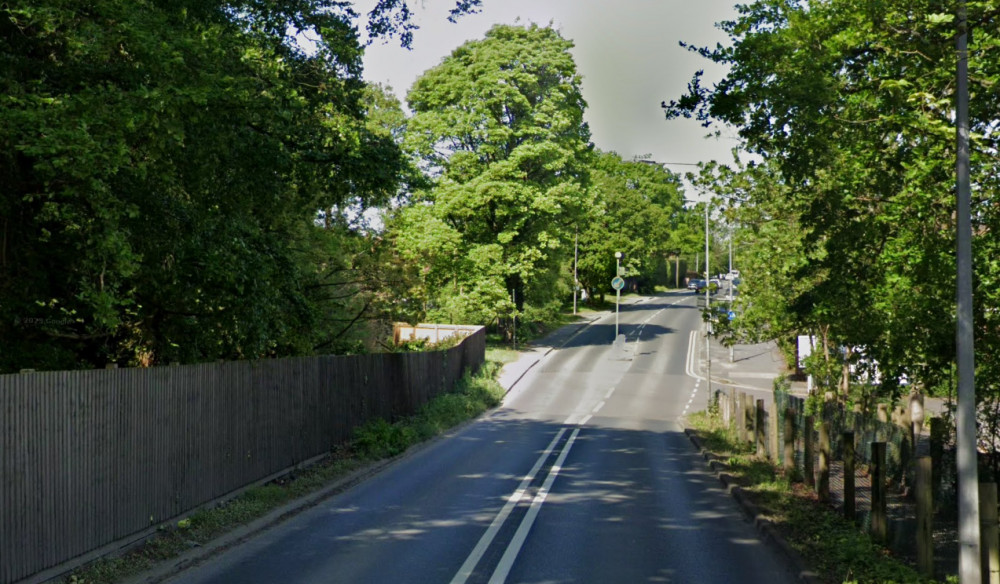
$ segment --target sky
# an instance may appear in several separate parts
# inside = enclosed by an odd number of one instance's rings
[[[410,5],[420,29],[415,31],[412,51],[401,48],[396,38],[385,43],[377,40],[367,48],[364,63],[366,80],[389,85],[404,104],[406,92],[421,73],[436,65],[465,41],[482,38],[494,24],[550,24],[576,45],[571,51],[583,80],[582,91],[588,106],[585,115],[596,147],[616,152],[626,159],[640,156],[664,163],[674,172],[684,173],[696,169],[691,165],[704,161],[732,162],[731,150],[737,144],[734,130],[723,128],[723,138],[705,138],[709,131],[694,120],[665,120],[660,103],[681,96],[695,71],[705,69],[705,86],[723,77],[724,69],[678,45],[679,40],[702,47],[727,42],[727,36],[715,27],[715,23],[737,16],[731,0],[485,0],[482,13],[462,16],[455,25],[446,20],[455,0],[414,0]],[[353,8],[364,16],[376,0],[357,0]]]

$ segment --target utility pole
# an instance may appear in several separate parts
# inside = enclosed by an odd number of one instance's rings
[[[956,422],[956,436],[959,520],[959,584],[980,584],[981,571],[975,402],[972,285],[970,151],[970,130],[969,119],[967,21],[966,0],[958,0],[958,31],[956,45],[958,59],[956,113],[957,137],[957,350],[958,396]]]
[[[706,296],[705,307],[708,317],[706,324],[707,386],[707,399],[706,412],[710,406],[712,393],[711,384],[711,362],[710,341],[712,329],[712,316],[710,304],[711,282],[709,274],[709,259],[710,255],[709,244],[709,201],[705,201],[705,256],[706,260],[705,267],[705,284]]]

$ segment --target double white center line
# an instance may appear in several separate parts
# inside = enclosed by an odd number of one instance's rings
[[[476,566],[500,530],[505,521],[527,492],[528,488],[568,429],[563,427],[556,435],[500,511],[452,580],[450,584],[464,584],[472,574]],[[543,484],[534,497],[527,512],[489,580],[490,584],[496,584],[504,582],[529,532],[546,497],[561,469],[570,450],[580,431],[578,427],[573,429],[569,438],[561,448],[557,459],[550,469]]]

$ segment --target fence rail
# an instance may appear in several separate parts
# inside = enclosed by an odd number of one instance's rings
[[[481,328],[454,347],[441,351],[350,356],[325,356],[133,369],[45,372],[0,375],[0,584],[17,582],[154,526],[234,491],[321,454],[350,438],[353,429],[375,418],[391,419],[410,414],[433,397],[450,389],[466,370],[478,368],[485,358],[485,333]]]

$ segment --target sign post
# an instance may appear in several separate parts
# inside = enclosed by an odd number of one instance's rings
[[[616,291],[616,310],[615,333],[615,338],[617,338],[619,333],[619,325],[618,316],[621,290],[624,288],[625,283],[623,278],[617,275],[612,281],[612,286]]]
[[[620,261],[623,255],[622,252],[615,252],[616,262],[616,275],[612,281],[612,286],[616,291],[615,331],[615,339],[618,339],[619,329],[619,315],[620,293],[624,286],[624,280],[621,276],[622,273]]]

